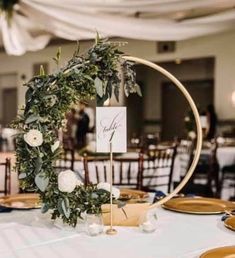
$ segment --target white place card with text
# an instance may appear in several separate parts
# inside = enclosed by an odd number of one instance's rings
[[[122,153],[126,152],[127,146],[127,132],[126,111],[126,107],[97,107],[96,110],[96,151],[105,153],[110,152],[110,139],[112,142],[112,151],[115,153]]]

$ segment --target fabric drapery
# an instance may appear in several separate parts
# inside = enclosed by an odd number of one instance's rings
[[[13,55],[21,55],[28,51],[35,51],[44,48],[52,37],[57,37],[72,40],[90,39],[95,37],[97,30],[102,36],[131,38],[133,39],[158,41],[173,40],[177,41],[220,32],[233,29],[235,22],[235,10],[231,8],[235,5],[235,0],[171,0],[83,0],[20,0],[14,11],[10,24],[3,13],[1,14],[0,27],[4,46],[7,53]]]

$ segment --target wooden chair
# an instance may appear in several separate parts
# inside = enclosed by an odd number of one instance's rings
[[[174,163],[177,149],[175,144],[174,146],[170,147],[152,149],[147,151],[147,153],[146,153],[148,157],[144,159],[143,168],[143,169],[140,180],[141,184],[141,189],[146,190],[151,190],[156,189],[157,191],[159,187],[161,187],[165,186],[167,190],[167,192],[170,192],[172,184],[172,180]]]
[[[3,189],[0,190],[0,193],[5,195],[9,195],[11,191],[11,163],[10,159],[7,158],[5,162],[0,163],[0,173],[4,173],[4,178],[3,176],[4,180]]]
[[[72,149],[64,149],[59,159],[57,160],[55,165],[54,168],[59,172],[63,170],[67,170],[68,169],[74,171],[75,154],[75,151]]]
[[[188,170],[191,164],[193,155],[194,147],[194,141],[190,140],[186,140],[182,139],[184,140],[180,140],[179,144],[177,146],[177,156],[179,157],[180,167],[180,176],[183,177],[184,177]]]
[[[215,139],[211,142],[203,142],[203,152],[200,156],[199,161],[196,167],[192,176],[186,186],[182,189],[180,193],[187,194],[191,194],[203,196],[208,197],[219,197],[220,193],[219,176],[219,168],[216,156],[217,150],[217,143]],[[191,159],[188,166],[190,166],[194,157],[194,153],[192,151]]]
[[[234,202],[235,196],[235,164],[227,166],[226,166],[222,168],[221,183],[220,181],[221,189],[221,193],[224,188],[231,189],[234,191],[232,196],[230,196],[230,200],[233,200]]]
[[[140,181],[143,165],[143,155],[139,153],[139,157],[135,158],[128,158],[122,157],[118,158],[114,158],[113,162],[112,173],[113,181],[113,185],[118,186],[129,188],[140,189]],[[85,156],[84,159],[85,183],[85,184],[94,183],[105,182],[109,182],[110,178],[110,162],[108,157],[89,157]]]

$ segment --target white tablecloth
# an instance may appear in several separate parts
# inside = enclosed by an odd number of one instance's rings
[[[171,212],[159,208],[157,212],[158,216],[158,229],[153,233],[141,233],[138,228],[117,227],[118,234],[114,236],[108,236],[104,234],[96,237],[90,237],[84,232],[80,232],[83,225],[79,225],[78,229],[70,231],[55,227],[49,219],[47,215],[41,215],[39,211],[27,211],[23,212],[15,211],[8,214],[0,213],[0,258],[7,258],[89,258],[118,258],[122,257],[135,258],[195,258],[208,249],[223,246],[235,244],[235,233],[225,228],[220,220],[222,215],[189,215]]]

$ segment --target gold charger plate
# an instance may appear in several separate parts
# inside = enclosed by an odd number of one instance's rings
[[[146,200],[149,196],[150,195],[146,192],[139,190],[132,189],[128,189],[122,188],[124,189],[120,189],[120,197],[119,199],[123,201],[128,201],[128,202],[132,201],[136,202],[138,201],[142,201]]]
[[[232,217],[228,217],[224,222],[224,225],[228,228],[234,231],[235,231],[235,216],[230,216]]]
[[[30,193],[28,194],[21,194],[11,195],[4,197],[0,198],[0,205],[4,207],[22,210],[40,208],[41,206],[40,202],[39,195],[34,193]]]
[[[224,246],[226,247],[222,247],[209,250],[204,253],[199,257],[202,258],[235,258],[235,246]]]
[[[218,214],[223,213],[227,210],[231,210],[235,209],[235,203],[230,202],[219,199],[211,198],[196,197],[194,198],[182,197],[184,198],[174,198],[162,205],[163,208],[174,211],[183,213],[194,214],[200,214],[204,215],[209,214]]]

